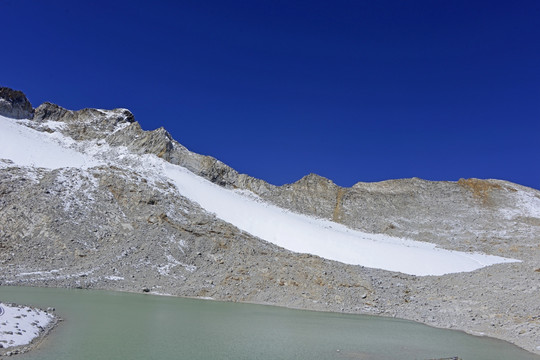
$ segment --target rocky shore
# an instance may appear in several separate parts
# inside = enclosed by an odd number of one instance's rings
[[[292,184],[275,186],[237,172],[214,158],[193,153],[178,143],[163,129],[144,131],[126,109],[70,111],[46,102],[31,112],[19,96],[4,108],[31,113],[32,119],[18,120],[17,124],[49,134],[61,134],[72,139],[73,150],[86,144],[111,150],[113,155],[128,161],[128,155],[113,152],[122,149],[133,156],[154,156],[184,167],[222,187],[248,193],[262,201],[299,213],[333,221],[361,231],[428,242],[449,250],[483,253],[516,259],[521,262],[493,265],[473,271],[436,276],[417,276],[337,262],[313,255],[294,253],[258,238],[220,219],[186,197],[170,182],[153,179],[119,162],[84,168],[49,168],[20,165],[9,159],[0,160],[0,285],[81,288],[154,293],[276,305],[304,309],[378,315],[408,319],[438,327],[462,330],[472,334],[490,336],[511,342],[533,353],[540,354],[540,191],[500,180],[463,179],[457,182],[432,182],[414,178],[373,183],[359,183],[350,188],[342,188],[319,176],[309,175]]]

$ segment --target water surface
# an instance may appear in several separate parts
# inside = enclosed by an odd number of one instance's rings
[[[58,315],[65,319],[37,349],[30,353],[18,356],[18,360],[131,359],[185,359],[194,360],[229,359],[233,360],[280,359],[375,359],[380,360],[427,359],[439,357],[460,356],[463,360],[524,359],[536,360],[540,358],[506,342],[488,338],[471,336],[457,331],[437,329],[409,321],[378,317],[295,310],[277,307],[149,295],[101,291],[11,287],[0,287],[0,300],[44,307],[55,307]]]

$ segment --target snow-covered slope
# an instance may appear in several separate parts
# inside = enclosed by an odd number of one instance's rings
[[[8,159],[20,166],[31,166],[42,167],[52,169],[64,167],[74,167],[81,168],[99,165],[93,158],[85,155],[78,151],[69,148],[69,146],[75,144],[74,140],[69,139],[63,136],[59,132],[47,133],[39,132],[15,122],[15,120],[0,116],[0,158]],[[22,124],[25,120],[19,120]]]
[[[23,125],[24,121],[17,121],[0,116],[0,159],[9,159],[19,166],[30,166],[52,168],[72,167],[83,168],[105,164],[128,168],[144,176],[151,182],[156,180],[172,182],[177,188],[179,193],[225,221],[259,238],[295,252],[308,253],[349,264],[365,266],[415,275],[441,275],[450,273],[471,271],[494,264],[519,261],[486,254],[452,251],[439,248],[432,244],[378,234],[371,234],[353,230],[333,222],[294,213],[267,203],[248,192],[238,192],[220,187],[180,166],[174,165],[153,155],[136,155],[121,147],[110,147],[103,141],[76,142],[56,132],[50,133],[39,132]]]

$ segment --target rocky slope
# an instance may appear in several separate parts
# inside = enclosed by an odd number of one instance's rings
[[[35,109],[17,92],[1,90],[0,95],[0,115],[29,119],[18,123],[46,133],[62,133],[76,144],[93,141],[97,146],[125,147],[133,154],[151,154],[183,167],[223,187],[251,191],[263,200],[293,211],[335,221],[354,229],[430,242],[450,250],[477,251],[522,260],[518,263],[493,265],[472,272],[420,277],[331,261],[316,256],[291,252],[255,237],[216,217],[182,195],[171,182],[154,180],[131,168],[104,164],[84,169],[76,168],[49,169],[18,165],[7,159],[0,160],[0,285],[24,285],[141,291],[227,300],[273,304],[308,309],[377,314],[421,321],[427,324],[493,336],[513,342],[532,352],[540,353],[540,191],[499,180],[463,179],[457,182],[433,182],[417,179],[394,180],[376,183],[359,183],[350,188],[342,188],[316,175],[309,175],[295,183],[278,187],[237,172],[214,158],[193,153],[178,143],[163,128],[144,132],[127,109],[69,111],[49,102]]]

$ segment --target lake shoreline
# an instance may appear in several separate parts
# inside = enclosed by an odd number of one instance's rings
[[[404,317],[398,317],[385,314],[360,313],[348,312],[342,312],[320,309],[309,309],[298,307],[283,305],[269,303],[221,300],[210,298],[197,297],[183,296],[179,296],[167,294],[151,293],[146,295],[165,296],[170,296],[189,299],[213,301],[231,302],[256,305],[278,307],[294,310],[323,312],[328,313],[339,314],[356,315],[380,317],[402,320],[409,321],[424,325],[435,329],[450,330],[459,332],[476,337],[488,338],[507,343],[528,352],[533,355],[537,356],[540,360],[540,346],[537,348],[538,352],[536,353],[525,348],[509,340],[499,338],[480,333],[470,329],[453,328],[449,328],[442,325],[438,325],[414,320]],[[141,294],[137,292],[125,291],[129,293]]]
[[[325,309],[310,309],[284,304],[278,304],[266,302],[261,302],[241,301],[217,299],[206,297],[185,296],[173,295],[171,294],[140,291],[101,289],[78,289],[76,290],[107,291],[152,296],[161,296],[188,299],[197,300],[204,300],[216,302],[248,304],[265,306],[304,311],[311,311],[335,314],[357,315],[379,317],[409,321],[428,326],[435,329],[451,330],[478,337],[488,338],[512,345],[533,355],[538,357],[538,354],[528,350],[511,341],[484,334],[480,334],[471,329],[461,328],[450,328],[429,323],[414,320],[404,317],[399,317],[385,314],[342,312]],[[47,326],[44,331],[29,344],[7,349],[0,349],[5,352],[0,351],[0,356],[10,356],[6,354],[11,352],[11,355],[22,354],[36,349],[51,333],[63,319],[55,314],[53,320]],[[54,287],[45,287],[41,286],[41,288],[56,288]],[[20,286],[14,286],[6,285],[12,287],[22,287]],[[459,357],[459,354],[454,355]]]

